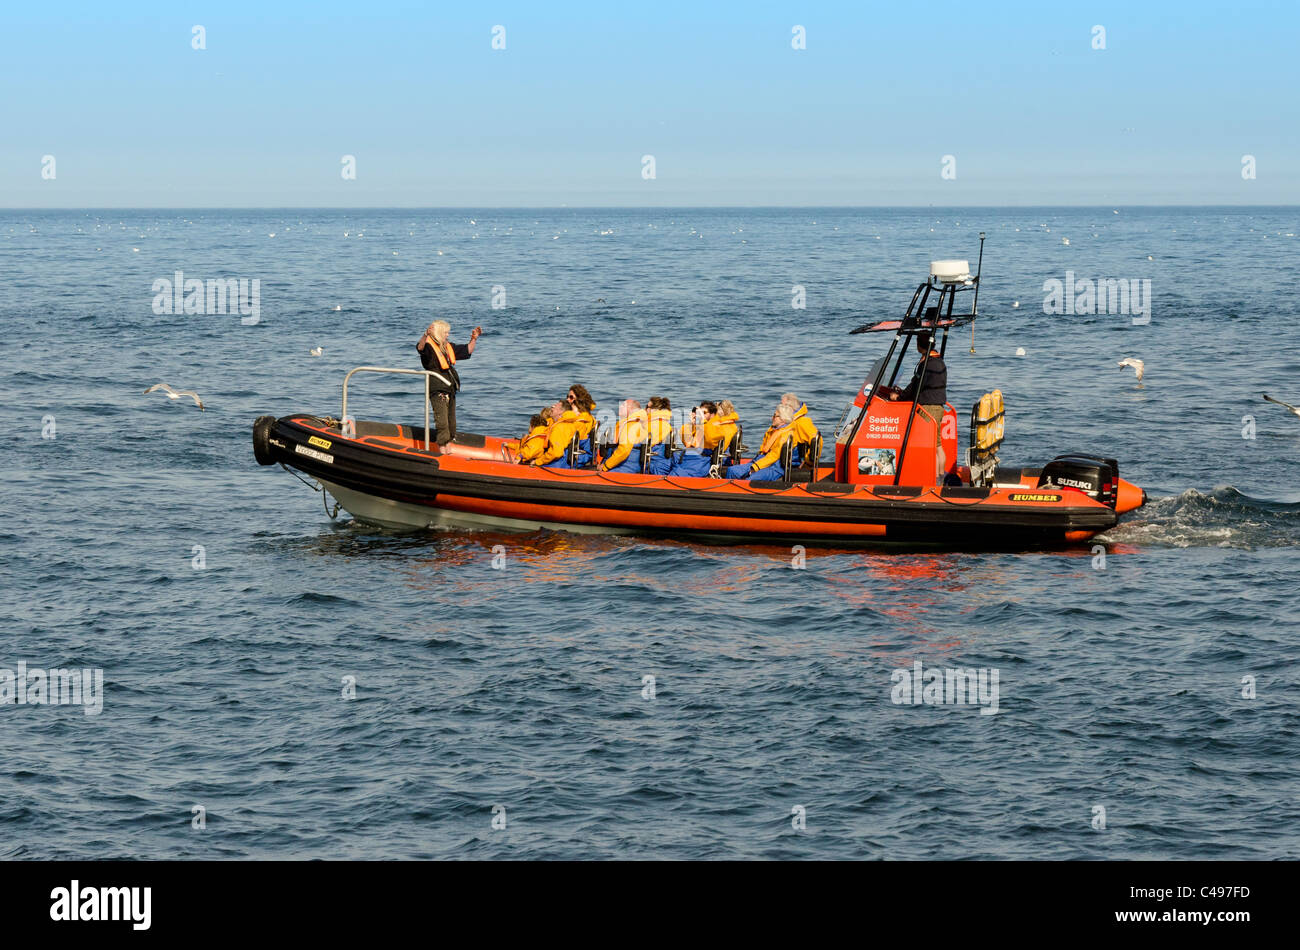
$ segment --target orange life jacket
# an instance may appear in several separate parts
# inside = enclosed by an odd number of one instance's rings
[[[441,347],[435,342],[430,344],[438,360],[441,369],[447,370],[456,364],[456,358],[453,346],[449,340],[443,343]]]
[[[657,445],[667,440],[672,430],[671,419],[671,411],[664,409],[655,409],[648,412],[649,445]]]
[[[819,433],[817,428],[808,415],[806,404],[802,404],[794,416],[793,423],[796,445],[811,445]]]
[[[546,448],[544,452],[533,460],[532,464],[542,466],[558,459],[568,450],[575,431],[578,418],[578,414],[572,410],[566,410],[559,419],[553,422],[546,431]]]
[[[752,470],[756,471],[766,468],[780,460],[784,444],[795,436],[795,425],[793,419],[790,423],[770,428],[766,434],[760,449],[761,455],[752,462]]]
[[[703,426],[703,447],[710,450],[715,449],[722,441],[731,439],[736,431],[738,423],[738,414],[734,413],[724,414],[714,414]]]
[[[530,461],[543,453],[546,443],[546,438],[549,426],[543,425],[532,428],[520,443],[519,456],[522,461]]]
[[[633,447],[645,441],[648,427],[647,418],[645,411],[637,411],[619,423],[616,429],[617,446],[603,467],[607,469],[616,467],[624,462],[630,454]]]

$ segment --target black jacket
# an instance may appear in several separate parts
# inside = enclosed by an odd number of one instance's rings
[[[417,345],[424,370],[432,371],[435,375],[429,377],[430,393],[446,393],[455,394],[460,388],[460,378],[454,364],[445,371],[441,368],[436,354],[431,346],[421,346]],[[471,358],[471,354],[467,345],[452,343],[457,362]]]
[[[924,380],[921,379],[921,366],[919,362],[912,380],[903,392],[900,398],[906,401],[913,401],[921,405],[942,405],[946,403],[947,368],[941,356],[931,354],[925,366]]]

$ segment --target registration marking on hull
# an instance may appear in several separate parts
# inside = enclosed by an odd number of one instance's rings
[[[299,444],[295,446],[295,452],[317,460],[323,462],[332,464],[335,460],[333,455],[317,451]]]

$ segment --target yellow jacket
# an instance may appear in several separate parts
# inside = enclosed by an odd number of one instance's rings
[[[671,418],[671,411],[664,409],[648,410],[649,445],[654,446],[666,441],[672,431]]]
[[[590,436],[597,425],[597,421],[589,411],[584,410],[576,414],[576,428],[580,439],[586,439]]]
[[[561,458],[568,450],[577,427],[579,416],[574,410],[566,410],[560,418],[552,423],[546,431],[546,448],[544,452],[533,460],[532,464],[542,466]]]
[[[648,421],[644,410],[634,413],[624,421],[620,421],[616,429],[616,435],[617,447],[609,458],[603,463],[602,468],[607,470],[622,464],[628,457],[633,447],[646,440],[648,428]]]
[[[703,448],[711,450],[717,448],[722,441],[731,439],[737,430],[738,420],[738,414],[733,412],[724,415],[716,414],[705,423],[702,430]]]
[[[531,428],[526,436],[520,441],[519,452],[519,457],[522,462],[531,462],[544,452],[547,441],[548,426],[544,425]]]
[[[795,432],[794,439],[796,445],[812,444],[819,433],[817,428],[808,415],[805,403],[796,413],[792,424]]]
[[[765,436],[760,448],[760,456],[754,460],[751,467],[751,471],[758,471],[766,468],[780,460],[785,443],[795,437],[795,421],[791,423],[778,428],[774,427],[770,428]]]

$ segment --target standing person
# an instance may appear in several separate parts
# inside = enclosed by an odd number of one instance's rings
[[[941,433],[945,410],[947,374],[946,364],[938,351],[931,348],[931,336],[927,333],[919,333],[916,337],[916,348],[922,357],[908,386],[899,395],[891,394],[889,398],[894,401],[911,401],[917,403],[917,409],[934,423],[936,436],[936,477],[941,480],[947,468]]]
[[[440,452],[456,435],[455,406],[457,393],[460,388],[460,379],[455,367],[457,360],[470,359],[483,329],[477,327],[473,330],[468,345],[454,344],[449,339],[450,325],[444,320],[434,320],[416,344],[424,369],[433,373],[429,378],[430,397],[437,433],[436,441]]]
[[[928,333],[921,333],[916,336],[916,350],[922,355],[909,385],[900,394],[890,394],[890,400],[915,401],[937,425],[941,425],[946,399],[947,368],[939,351],[931,349],[931,339]],[[925,357],[928,350],[928,361]]]

